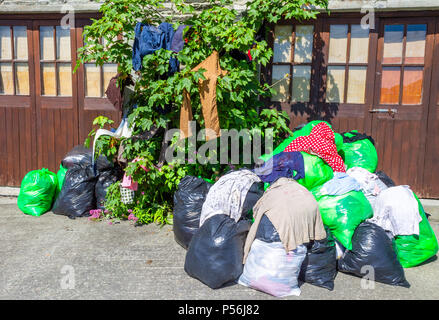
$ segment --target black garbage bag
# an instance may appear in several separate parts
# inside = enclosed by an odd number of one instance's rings
[[[105,200],[107,192],[108,187],[114,183],[122,179],[123,175],[123,169],[119,166],[114,166],[114,168],[111,168],[104,171],[100,171],[98,177],[95,187],[96,208],[104,210],[105,208]]]
[[[268,243],[277,242],[281,242],[279,235],[277,231],[274,226],[266,215],[263,215],[258,226],[257,232],[256,233],[255,238]]]
[[[395,182],[384,172],[383,171],[379,171],[375,173],[378,177],[387,187],[391,187],[395,186]]]
[[[192,176],[186,176],[179,182],[178,189],[174,194],[173,224],[174,240],[184,248],[187,249],[192,238],[195,233],[199,228],[202,207],[209,189],[211,185],[203,179]]]
[[[92,161],[92,150],[89,148],[87,148],[83,145],[78,145],[68,152],[61,162],[63,167],[70,168],[78,165],[85,166],[91,165]],[[97,171],[103,171],[113,167],[113,163],[111,163],[105,156],[101,155],[95,160],[95,167]]]
[[[342,257],[338,261],[338,270],[342,272],[349,273],[362,277],[368,274],[372,281],[372,276],[375,281],[391,285],[410,287],[410,285],[405,278],[404,271],[392,246],[392,242],[383,229],[377,225],[369,222],[363,222],[356,229],[352,239],[352,250],[345,251]],[[362,270],[362,266],[370,266],[374,269]],[[369,271],[373,270],[373,274]]]
[[[307,254],[302,264],[298,279],[301,281],[317,286],[325,288],[331,291],[334,289],[334,280],[337,274],[337,269],[336,250],[335,243],[327,238],[319,241],[313,241],[307,245]]]
[[[97,180],[97,176],[95,176],[91,165],[86,166],[74,166],[67,170],[62,188],[53,206],[52,211],[54,214],[65,215],[71,217],[89,216],[89,211],[96,208],[95,187]]]
[[[217,214],[207,219],[195,234],[190,242],[186,256],[184,269],[188,275],[199,280],[208,286],[213,289],[219,288],[227,284],[237,281],[243,271],[243,264],[244,246],[248,232],[251,226],[251,222],[246,219],[236,222],[227,215],[221,214]]]
[[[264,186],[263,182],[254,182],[248,191],[245,197],[242,209],[242,216],[244,217],[248,217],[252,216],[252,210],[257,201],[261,198],[264,192]]]

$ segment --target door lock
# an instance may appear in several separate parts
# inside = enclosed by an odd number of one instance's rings
[[[381,109],[370,109],[369,112],[372,113],[388,113],[393,119],[396,113],[397,113],[397,109],[393,109],[389,108],[387,109],[383,108]]]

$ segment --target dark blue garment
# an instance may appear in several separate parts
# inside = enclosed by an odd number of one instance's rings
[[[258,227],[255,238],[262,241],[270,243],[275,242],[281,242],[279,235],[279,234],[267,216],[264,214],[261,219],[259,224]]]
[[[135,28],[135,36],[132,55],[133,69],[136,71],[140,70],[142,66],[143,57],[147,55],[151,54],[160,49],[171,50],[171,46],[175,31],[172,25],[166,22],[162,23],[157,27],[138,22]],[[171,58],[169,69],[169,76],[178,71],[179,65],[177,58]]]
[[[185,41],[184,43],[184,40],[183,35],[184,29],[188,26],[186,25],[180,25],[175,32],[174,35],[172,39],[171,46],[170,50],[177,53],[183,49]]]
[[[296,180],[300,179],[305,178],[305,173],[303,155],[299,152],[281,152],[263,163],[263,165],[253,170],[259,177],[263,182],[271,183],[282,177],[292,178]]]

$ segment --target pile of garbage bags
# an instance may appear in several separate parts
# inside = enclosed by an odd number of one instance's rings
[[[188,275],[215,289],[234,284],[245,286],[278,297],[302,294],[300,287],[304,282],[333,291],[336,274],[340,272],[394,286],[411,287],[404,274],[404,268],[414,267],[426,262],[438,253],[438,242],[420,202],[408,185],[397,186],[383,171],[376,172],[378,160],[373,138],[355,131],[340,133],[333,132],[331,125],[324,121],[313,121],[295,129],[293,135],[284,140],[273,152],[262,156],[254,167],[228,172],[212,184],[201,178],[188,176],[182,180],[174,197],[174,234],[176,242],[187,250],[184,268]]]
[[[71,218],[89,216],[90,210],[105,208],[105,198],[108,187],[115,182],[122,178],[123,172],[121,168],[110,162],[104,156],[100,156],[96,162],[92,164],[92,151],[79,144],[71,150],[64,158],[61,162],[59,170],[56,174],[47,169],[35,170],[28,172],[22,181],[17,203],[20,210],[26,214],[39,216],[51,210],[55,214],[67,216]]]

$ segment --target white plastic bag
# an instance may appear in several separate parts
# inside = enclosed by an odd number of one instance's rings
[[[255,239],[252,245],[244,267],[243,272],[238,281],[239,284],[264,292],[277,297],[282,297],[294,295],[299,296],[301,291],[298,285],[298,277],[302,263],[306,256],[307,250],[304,245],[300,245],[296,249],[286,253],[285,248],[281,242],[274,242],[268,243]]]

